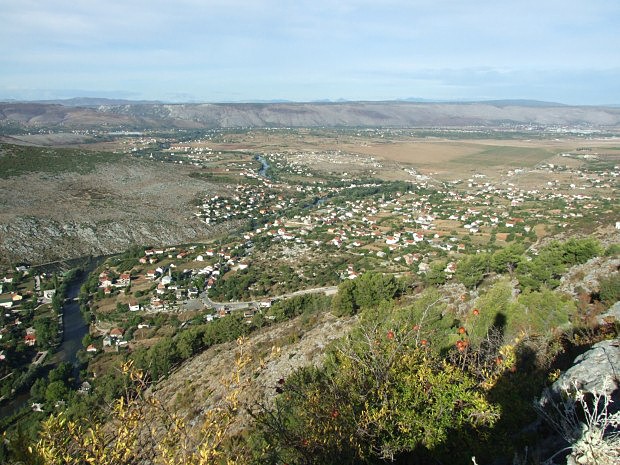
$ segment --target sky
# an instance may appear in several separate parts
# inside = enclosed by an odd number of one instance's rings
[[[350,100],[392,100],[414,98],[433,100],[459,100],[530,99],[582,105],[620,104],[620,0],[209,0],[0,0],[0,100],[30,100],[97,97],[176,102],[216,102]]]

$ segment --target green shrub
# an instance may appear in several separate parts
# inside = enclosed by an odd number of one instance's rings
[[[609,306],[620,300],[620,273],[614,273],[607,277],[599,278],[599,295],[601,302]]]
[[[462,431],[489,427],[497,420],[498,410],[488,403],[476,382],[461,370],[447,364],[416,341],[416,332],[405,329],[390,329],[394,321],[388,317],[379,320],[368,318],[354,333],[337,345],[323,368],[307,368],[299,370],[276,388],[282,394],[277,397],[274,408],[257,416],[264,440],[278,461],[300,463],[309,457],[315,464],[350,463],[374,463],[385,460],[392,460],[422,448],[431,455],[445,443],[457,441]]]

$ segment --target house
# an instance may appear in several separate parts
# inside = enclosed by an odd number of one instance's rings
[[[424,240],[424,235],[416,232],[414,232],[413,235],[413,240],[416,242],[420,242]]]
[[[130,273],[122,273],[119,278],[118,281],[118,285],[121,286],[126,286],[130,285],[131,277]]]
[[[37,412],[43,412],[42,407],[43,409],[43,404],[41,403],[34,403],[31,405],[32,411]]]
[[[426,273],[430,270],[430,266],[426,263],[420,263],[418,267],[418,273]]]
[[[49,289],[43,291],[43,298],[50,301],[52,300],[56,292],[56,289]]]
[[[2,295],[4,296],[0,296],[0,307],[9,308],[11,308],[13,304],[13,301],[10,295]]]
[[[129,310],[132,311],[139,311],[140,309],[140,305],[138,301],[132,300],[129,303]]]
[[[103,347],[108,347],[112,345],[112,340],[110,336],[107,336],[103,338]]]
[[[34,334],[26,334],[24,341],[27,346],[33,347],[36,343],[36,335]]]
[[[447,274],[452,274],[456,272],[456,268],[457,266],[455,262],[451,262],[447,264],[444,270],[444,272],[449,273]]]
[[[92,344],[91,344],[86,348],[86,352],[91,353],[95,353],[97,352],[97,348]]]
[[[86,381],[84,381],[81,385],[77,392],[80,394],[87,394],[89,393],[91,389],[91,384]]]
[[[123,329],[117,327],[115,328],[114,328],[110,331],[109,336],[114,339],[118,339],[122,338],[124,333]]]

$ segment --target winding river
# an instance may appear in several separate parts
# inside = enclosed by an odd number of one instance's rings
[[[46,363],[46,373],[60,363],[67,362],[73,364],[73,376],[78,381],[80,365],[76,355],[82,347],[82,339],[88,333],[89,327],[82,317],[77,299],[82,285],[86,280],[88,276],[102,261],[103,257],[95,258],[85,257],[67,262],[51,264],[36,268],[38,272],[53,272],[66,271],[67,267],[71,268],[80,267],[83,271],[69,285],[66,290],[66,300],[63,306],[63,340],[57,352],[52,355],[51,362]],[[30,396],[29,392],[23,392],[2,405],[0,411],[0,417],[7,417],[17,412],[27,404]]]

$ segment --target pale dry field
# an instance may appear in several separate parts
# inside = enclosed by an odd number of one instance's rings
[[[582,155],[596,155],[601,159],[620,160],[620,139],[596,138],[588,139],[563,136],[556,139],[466,139],[458,140],[439,138],[400,138],[380,137],[375,134],[358,136],[351,133],[331,133],[319,134],[311,131],[299,130],[291,133],[273,133],[256,131],[251,133],[226,135],[226,141],[210,144],[213,150],[251,150],[279,153],[341,151],[339,158],[349,156],[351,164],[340,164],[340,170],[355,172],[356,156],[373,157],[383,165],[378,176],[387,179],[406,179],[407,175],[403,173],[403,168],[412,168],[423,174],[429,174],[439,179],[448,180],[479,173],[492,177],[514,168],[531,168],[540,163],[552,163],[574,168],[579,167],[584,161],[573,158],[561,157],[561,152]],[[322,163],[314,161],[312,168],[319,171],[338,171],[327,158]]]

